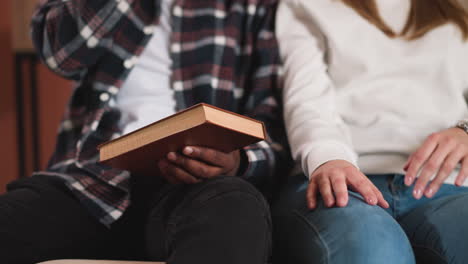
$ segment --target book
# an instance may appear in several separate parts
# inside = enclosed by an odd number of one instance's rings
[[[164,157],[167,153],[181,151],[184,146],[199,146],[212,148],[227,153],[265,139],[266,132],[263,122],[204,103],[200,103],[120,137],[102,144],[98,146],[101,162],[112,167],[127,170],[138,175],[152,176],[157,170],[157,161]]]

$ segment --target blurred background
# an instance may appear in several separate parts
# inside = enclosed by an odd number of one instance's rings
[[[71,92],[71,83],[52,74],[45,66],[41,65],[35,56],[29,36],[29,25],[31,16],[37,0],[2,0],[0,6],[0,174],[0,193],[4,192],[7,183],[16,178],[30,176],[33,170],[44,168],[54,148],[56,131],[64,109]]]

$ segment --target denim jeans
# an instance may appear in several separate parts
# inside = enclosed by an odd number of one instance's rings
[[[313,264],[318,263],[398,264],[425,263],[468,263],[468,188],[444,184],[432,199],[424,198],[417,200],[412,197],[412,186],[408,187],[404,185],[404,176],[397,174],[388,174],[384,175],[367,175],[383,194],[390,205],[389,210],[366,204],[358,193],[349,190],[349,204],[343,208],[326,208],[319,197],[319,206],[314,210],[309,210],[306,205],[306,190],[308,181],[303,174],[290,178],[279,199],[273,207],[274,245],[275,263]]]

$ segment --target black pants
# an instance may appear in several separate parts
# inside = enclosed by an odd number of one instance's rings
[[[79,258],[92,259],[124,259],[166,261],[171,264],[187,263],[220,264],[237,263],[241,264],[258,263],[267,263],[271,252],[271,223],[268,207],[262,195],[252,186],[243,180],[233,177],[222,177],[194,185],[171,185],[158,183],[138,182],[134,183],[132,191],[132,204],[122,217],[109,228],[102,225],[90,215],[58,179],[42,176],[36,176],[31,178],[19,180],[9,185],[9,191],[0,197],[0,263],[11,264],[30,264],[46,260]]]

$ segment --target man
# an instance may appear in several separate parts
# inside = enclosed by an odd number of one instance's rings
[[[54,72],[76,81],[76,87],[60,127],[56,150],[46,171],[36,173],[33,177],[10,184],[8,193],[0,197],[0,262],[5,263],[28,263],[61,258],[90,258],[160,260],[175,263],[267,263],[270,253],[270,215],[265,199],[251,184],[267,192],[285,158],[284,135],[279,121],[281,114],[275,97],[277,86],[278,55],[272,27],[276,0],[228,1],[194,0],[42,0],[32,22],[33,39],[40,57]],[[264,121],[270,134],[267,140],[227,154],[216,150],[193,146],[186,146],[181,153],[168,153],[167,158],[153,162],[161,173],[150,179],[98,164],[97,145],[200,102],[208,103]]]

